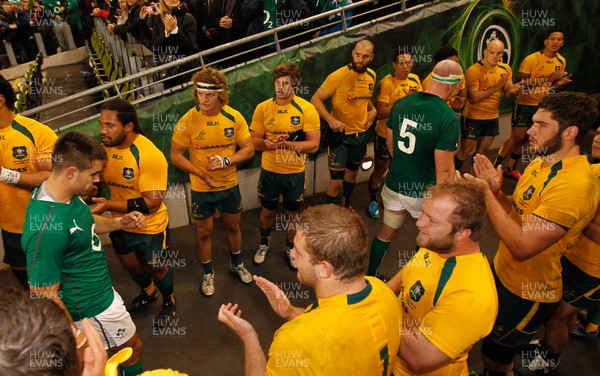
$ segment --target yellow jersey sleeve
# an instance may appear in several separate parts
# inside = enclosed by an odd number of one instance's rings
[[[388,75],[380,82],[380,92],[377,98],[377,102],[381,102],[387,104],[392,104],[398,99],[406,96],[400,85],[400,81],[394,79],[392,75]],[[382,137],[387,138],[387,117],[383,118],[379,118],[376,125],[376,132],[378,136]],[[398,81],[398,84],[396,88],[395,82]]]
[[[265,101],[258,104],[253,114],[252,120],[250,126],[250,130],[260,134],[265,134],[265,127],[264,122],[265,114],[264,114],[269,101],[271,101],[274,99],[269,99]]]
[[[197,106],[193,109],[192,109],[182,116],[177,122],[173,132],[172,141],[176,142],[180,146],[188,148],[191,146],[191,135],[190,133],[192,125],[193,115],[192,111],[199,111],[199,108]]]
[[[39,172],[38,162],[50,158],[54,144],[58,138],[55,132],[47,126],[32,119],[17,115],[10,126],[0,130],[0,164],[5,168],[18,171],[22,174],[27,174]],[[0,220],[0,227],[7,231],[21,234],[25,220],[25,214],[31,195],[30,191],[22,189],[10,184],[0,182],[0,206],[4,213],[11,213],[11,215],[1,215]]]

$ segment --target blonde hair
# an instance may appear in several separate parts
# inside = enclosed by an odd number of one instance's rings
[[[194,84],[193,97],[197,102],[197,95],[198,91],[195,85],[199,82],[213,84],[221,87],[223,89],[218,92],[220,101],[223,106],[227,104],[229,100],[229,91],[227,85],[227,79],[223,73],[210,67],[207,67],[194,74],[192,81]]]

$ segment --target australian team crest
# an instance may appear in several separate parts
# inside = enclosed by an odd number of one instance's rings
[[[291,116],[291,124],[295,126],[296,126],[300,125],[300,116]]]
[[[13,157],[20,160],[21,159],[23,159],[27,157],[27,150],[25,146],[15,146],[17,147],[13,147]]]
[[[425,292],[425,291],[419,279],[410,289],[410,297],[413,301],[417,302],[421,299]]]
[[[523,199],[526,200],[530,200],[533,195],[535,191],[535,188],[532,186],[534,185],[530,185],[524,193],[523,195]]]
[[[369,91],[373,91],[374,87],[375,86],[371,83],[368,84],[369,90]]]
[[[130,180],[134,178],[134,172],[133,168],[124,167],[123,170],[123,177],[128,180]]]
[[[232,127],[228,127],[230,128],[224,128],[224,133],[225,137],[230,138],[232,138],[234,135],[234,128]]]

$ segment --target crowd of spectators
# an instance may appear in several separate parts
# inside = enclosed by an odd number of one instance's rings
[[[143,44],[156,58],[152,60],[155,66],[201,51],[284,25],[305,19],[316,14],[352,4],[352,0],[192,0],[158,0],[154,2],[146,0],[57,0],[0,0],[0,51],[3,56],[7,53],[5,43],[10,42],[18,64],[32,61],[39,50],[33,33],[40,32],[47,54],[51,55],[59,51],[66,51],[75,46],[80,48],[91,35],[94,27],[93,18],[98,17],[106,22],[108,30],[120,36],[126,41]],[[317,23],[300,23],[279,35],[284,47],[297,42],[341,30],[341,12]],[[274,38],[268,38],[264,41],[246,45],[245,48],[249,49],[272,42]],[[311,34],[301,32],[321,25],[321,30]],[[345,19],[348,27],[352,21],[353,11],[349,11]],[[357,9],[366,10],[374,6],[369,4]],[[274,44],[267,47],[267,51],[274,50]],[[254,57],[265,51],[256,50]]]

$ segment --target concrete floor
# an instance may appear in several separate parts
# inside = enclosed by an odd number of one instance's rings
[[[172,230],[171,265],[175,273],[175,288],[178,306],[177,317],[168,328],[158,331],[153,329],[153,318],[160,308],[160,302],[156,301],[144,310],[132,314],[144,345],[144,369],[165,368],[169,367],[193,375],[243,375],[243,348],[236,335],[216,319],[220,304],[231,302],[238,303],[243,311],[243,316],[253,324],[259,334],[263,349],[267,351],[274,333],[283,321],[273,313],[266,298],[254,284],[243,285],[228,272],[228,257],[222,225],[216,224],[213,238],[214,244],[213,258],[216,275],[214,296],[206,299],[199,291],[201,270],[195,249],[195,226],[191,225]],[[242,213],[243,260],[250,272],[266,277],[280,286],[297,306],[305,306],[311,303],[314,296],[307,288],[298,284],[295,274],[287,265],[282,251],[284,244],[284,234],[275,227],[272,236],[272,249],[262,265],[253,265],[252,258],[259,240],[257,225],[258,209]],[[600,341],[589,342],[573,338],[562,356],[560,366],[555,375],[567,375],[590,376],[599,374],[595,360],[600,357]],[[416,228],[413,220],[408,220],[390,247],[382,267],[382,273],[391,276],[400,268],[413,253],[415,248]],[[114,285],[126,302],[130,302],[137,294],[134,283],[120,264],[111,247],[107,245],[106,254]],[[367,187],[364,183],[357,186],[353,203],[368,227],[370,234],[375,235],[381,220],[368,219],[365,210],[368,199]],[[486,254],[491,259],[497,250],[498,236],[488,223],[481,239]],[[470,352],[469,363],[471,370],[481,372],[483,367],[480,359],[478,343]],[[16,285],[9,271],[0,271],[0,286]],[[324,199],[322,195],[307,198],[307,205],[322,204]],[[505,191],[512,191],[515,182],[506,181]]]

